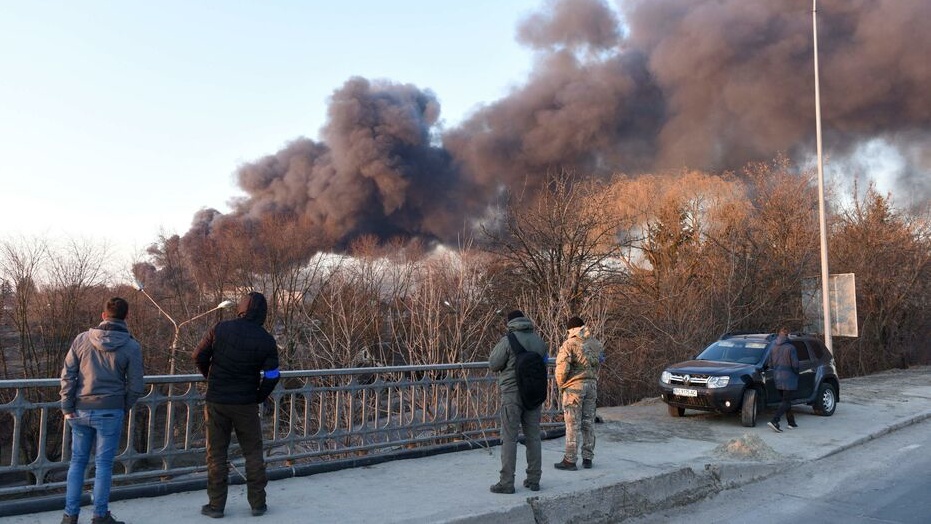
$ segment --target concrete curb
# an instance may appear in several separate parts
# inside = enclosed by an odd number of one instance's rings
[[[847,450],[851,448],[865,443],[905,427],[921,422],[927,419],[931,418],[931,412],[924,412],[894,424],[890,426],[855,440],[848,444],[840,446],[823,455],[819,459],[827,457]]]
[[[690,503],[701,499],[717,490],[717,483],[713,475],[703,472],[697,473],[691,468],[683,468],[674,471],[633,481],[602,487],[588,491],[567,494],[556,497],[531,499],[529,504],[533,507],[534,521],[541,524],[560,523],[584,523],[615,522],[621,519],[652,512],[662,508]]]

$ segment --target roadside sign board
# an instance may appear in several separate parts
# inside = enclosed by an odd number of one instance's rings
[[[844,274],[833,274],[829,276],[829,288],[831,319],[832,327],[831,336],[858,337],[858,328],[856,302],[855,276],[852,272]],[[820,278],[807,278],[802,281],[802,301],[805,318],[805,331],[811,333],[824,333],[823,326],[824,322],[823,315],[822,294]]]

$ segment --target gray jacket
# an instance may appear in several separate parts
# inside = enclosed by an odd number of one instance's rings
[[[502,394],[518,392],[515,367],[516,359],[511,349],[508,338],[505,334],[499,341],[492,350],[489,359],[489,366],[492,371],[497,372],[497,377],[499,389]],[[535,351],[545,358],[549,355],[545,341],[535,332],[532,321],[525,317],[519,317],[507,322],[507,330],[515,333],[516,338],[527,351]]]
[[[106,319],[96,327],[77,335],[66,356],[61,374],[61,410],[67,415],[79,409],[122,409],[127,412],[144,393],[143,369],[140,345],[130,334],[124,320]]]

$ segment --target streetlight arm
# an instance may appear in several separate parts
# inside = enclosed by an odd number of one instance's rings
[[[172,345],[173,348],[177,348],[177,343],[180,332],[180,328],[184,325],[188,323],[203,317],[217,310],[231,307],[234,303],[229,300],[224,300],[215,307],[180,323],[175,325],[175,336]]]
[[[178,328],[190,322],[198,319],[202,317],[220,309],[228,308],[233,303],[227,300],[221,303],[214,308],[202,313],[195,316],[178,324]]]
[[[179,328],[179,324],[166,312],[162,309],[158,303],[142,288],[137,289],[145,295],[155,306],[158,310],[161,313],[172,323],[176,330]]]
[[[174,335],[170,349],[169,358],[169,374],[173,375],[175,368],[175,354],[178,347],[178,342],[180,334],[180,329],[183,325],[206,315],[219,309],[229,308],[235,304],[229,300],[224,300],[212,309],[180,323],[176,322],[144,289],[142,285],[137,280],[133,279],[132,285],[137,290],[141,292],[153,303],[160,313],[168,319],[172,324],[174,328]]]

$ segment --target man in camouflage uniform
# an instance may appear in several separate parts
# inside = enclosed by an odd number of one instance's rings
[[[580,317],[573,317],[567,322],[568,338],[560,347],[556,360],[555,377],[562,399],[565,427],[566,451],[562,461],[555,464],[555,469],[575,471],[577,463],[580,431],[582,438],[581,450],[584,468],[591,468],[595,444],[594,423],[596,414],[597,380],[604,353],[604,349],[601,342],[593,338]]]

